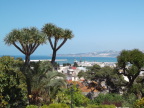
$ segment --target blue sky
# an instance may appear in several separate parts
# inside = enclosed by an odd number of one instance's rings
[[[18,29],[25,27],[36,27],[40,29],[42,28],[44,24],[49,23],[53,23],[60,27],[65,28],[72,30],[75,37],[71,40],[67,41],[67,43],[57,52],[60,54],[78,53],[98,51],[109,50],[113,50],[120,51],[123,49],[132,49],[137,48],[144,51],[144,0],[0,0],[0,55],[20,55],[21,53],[13,46],[8,46],[4,44],[3,40],[6,35],[13,29],[17,28]],[[34,55],[48,55],[52,53],[49,43],[46,45],[41,46],[35,51]]]

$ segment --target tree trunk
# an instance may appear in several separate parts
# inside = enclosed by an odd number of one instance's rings
[[[28,67],[29,67],[30,63],[30,55],[25,55],[25,66]]]
[[[29,104],[31,104],[31,79],[27,77],[26,80],[27,88],[28,96]]]
[[[51,62],[53,66],[54,65],[56,57],[56,50],[53,50],[52,58]]]
[[[27,94],[29,102],[30,105],[31,103],[31,82],[30,69],[30,55],[25,55],[25,61],[24,72],[26,79],[27,90],[28,94]]]
[[[133,84],[135,80],[138,76],[141,70],[139,68],[139,72],[138,72],[133,76],[128,85],[128,87],[131,87]]]

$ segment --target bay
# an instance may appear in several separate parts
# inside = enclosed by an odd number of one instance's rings
[[[117,58],[111,57],[56,57],[56,62],[60,63],[58,64],[68,63],[73,64],[75,60],[76,61],[81,61],[96,62],[117,62]],[[39,55],[32,55],[31,58],[31,60],[51,60],[51,56],[49,56],[43,55],[45,56]],[[16,58],[21,57],[24,61],[25,57],[24,55],[13,55],[15,56],[11,56]]]

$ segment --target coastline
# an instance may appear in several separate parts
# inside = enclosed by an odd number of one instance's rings
[[[66,56],[60,57],[62,56],[57,56],[56,58],[56,62],[60,63],[58,64],[68,63],[73,64],[74,62],[74,61],[89,62],[96,62],[101,63],[99,62],[103,63],[104,62],[106,63],[109,62],[107,63],[114,62],[116,63],[117,62],[117,58],[113,57],[70,57]],[[43,55],[33,55],[30,57],[31,61],[43,61],[47,60],[50,61],[51,60],[51,56]],[[19,57],[23,59],[24,60],[25,60],[25,56],[23,55],[2,55],[5,56],[11,56],[15,58],[19,58]]]

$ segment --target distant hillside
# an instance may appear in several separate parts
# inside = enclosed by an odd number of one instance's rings
[[[64,57],[62,56],[73,57],[117,57],[118,56],[120,52],[119,51],[115,51],[110,50],[108,51],[93,52],[83,53],[71,54],[59,54],[56,56],[61,56]]]

